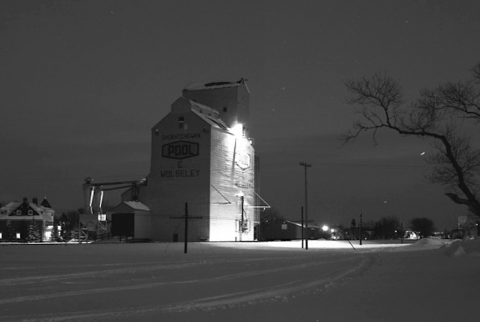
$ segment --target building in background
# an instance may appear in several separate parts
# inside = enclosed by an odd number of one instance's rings
[[[0,208],[0,241],[50,241],[53,228],[55,211],[54,211],[46,198],[39,204],[37,198],[33,198],[30,203],[25,197],[22,202],[14,201]]]
[[[281,220],[283,221],[278,221],[269,223],[269,222],[263,224],[259,232],[259,240],[264,241],[272,241],[279,240],[283,241],[288,240],[315,239],[319,239],[321,236],[320,232],[320,228],[317,223],[313,221],[309,221],[308,226],[304,223],[286,220]]]
[[[192,84],[184,89],[181,96],[171,106],[171,112],[151,128],[151,164],[149,176],[139,185],[135,184],[122,195],[122,202],[108,217],[111,221],[111,229],[130,232],[134,238],[147,238],[163,241],[255,241],[255,228],[259,222],[259,209],[269,207],[258,194],[258,159],[255,153],[253,142],[249,135],[249,90],[244,79],[235,82],[221,82],[202,84]],[[84,188],[87,196],[91,195],[90,202],[95,199],[95,191],[90,189],[94,186],[86,184]],[[188,234],[186,237],[185,220],[188,215]]]

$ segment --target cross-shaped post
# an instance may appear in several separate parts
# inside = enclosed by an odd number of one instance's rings
[[[184,243],[184,253],[186,254],[188,250],[188,223],[189,219],[201,219],[204,217],[200,216],[189,216],[188,213],[188,204],[189,203],[185,202],[185,214],[184,216],[174,217],[169,217],[172,219],[184,219],[185,221],[185,225],[184,232],[185,230]]]

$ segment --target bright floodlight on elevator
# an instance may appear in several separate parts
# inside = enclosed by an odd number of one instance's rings
[[[244,125],[240,123],[236,123],[230,130],[235,136],[237,138],[241,138],[245,137],[245,127]]]

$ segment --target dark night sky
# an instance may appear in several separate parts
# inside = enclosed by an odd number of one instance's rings
[[[2,155],[0,161],[0,203],[46,195],[57,212],[82,207],[82,181],[87,176],[103,181],[143,178],[148,174],[150,165],[150,128],[169,112],[171,103],[181,95],[181,89],[192,82],[233,81],[246,77],[251,93],[251,129],[261,161],[261,196],[284,216],[298,219],[304,196],[301,161],[313,164],[308,173],[310,217],[322,223],[347,223],[362,210],[365,220],[376,220],[383,216],[396,216],[406,222],[413,217],[424,216],[434,219],[439,229],[451,228],[465,209],[455,205],[444,196],[442,188],[428,184],[422,176],[430,169],[419,153],[433,151],[428,141],[400,137],[388,132],[379,134],[379,146],[374,147],[370,135],[342,148],[338,137],[349,129],[354,119],[353,108],[346,104],[345,80],[385,70],[403,84],[407,101],[413,100],[419,89],[466,78],[469,70],[480,58],[480,3],[476,1],[276,1],[37,1],[1,0],[0,5],[0,137]],[[108,194],[109,203],[115,204],[117,197]]]

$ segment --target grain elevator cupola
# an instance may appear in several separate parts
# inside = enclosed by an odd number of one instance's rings
[[[197,83],[191,84],[184,89],[182,94],[185,98],[193,101],[213,108],[219,112],[220,119],[231,129],[235,129],[235,131],[241,131],[244,136],[248,137],[249,129],[249,90],[245,79],[243,78],[235,82],[213,82],[202,84]]]

